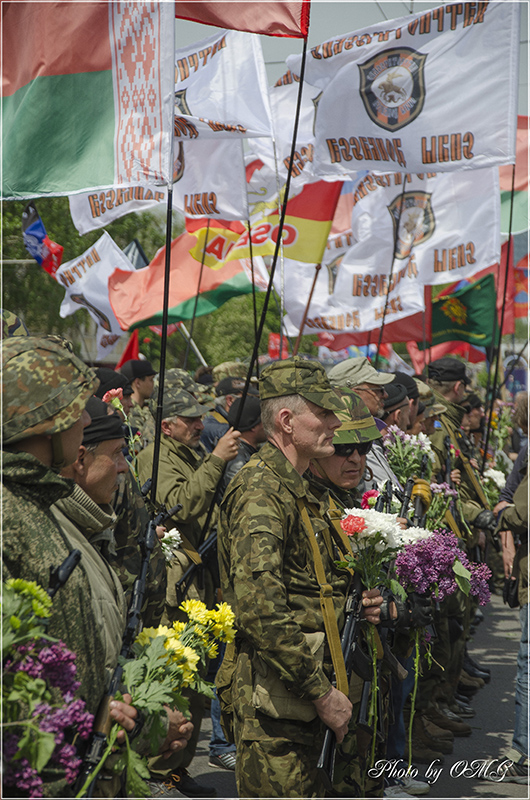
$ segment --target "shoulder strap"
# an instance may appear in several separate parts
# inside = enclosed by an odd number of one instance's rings
[[[467,474],[480,501],[484,508],[490,509],[490,505],[487,499],[482,486],[481,485],[468,458],[464,455],[452,429],[447,424],[445,420],[441,416],[441,421],[444,428],[449,435],[452,443],[456,449],[460,450],[460,456]]]
[[[320,604],[323,616],[324,624],[336,678],[337,688],[347,696],[348,692],[348,680],[342,650],[333,601],[333,588],[327,581],[320,552],[313,527],[305,504],[301,498],[297,502],[304,528],[309,540],[317,579],[320,591]]]

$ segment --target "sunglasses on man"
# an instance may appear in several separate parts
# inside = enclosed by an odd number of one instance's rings
[[[335,454],[343,457],[347,457],[351,456],[354,451],[358,452],[359,456],[364,456],[371,450],[372,446],[371,440],[370,442],[350,444],[335,444]]]

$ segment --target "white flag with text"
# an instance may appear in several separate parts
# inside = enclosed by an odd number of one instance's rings
[[[455,3],[394,20],[382,22],[328,41],[312,49],[308,56],[305,80],[321,89],[316,115],[314,171],[320,175],[337,175],[364,168],[386,172],[452,171],[515,163],[519,50],[519,3],[507,2]],[[286,59],[291,71],[298,72],[300,59],[297,55]]]

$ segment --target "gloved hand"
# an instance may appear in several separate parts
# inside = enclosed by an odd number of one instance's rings
[[[482,509],[477,516],[473,521],[473,526],[480,529],[485,530],[495,530],[496,524],[494,512],[488,509]]]
[[[413,592],[404,602],[396,598],[395,603],[398,615],[395,623],[397,628],[406,627],[413,627],[418,628],[425,627],[433,623],[433,610],[430,597],[423,596]]]

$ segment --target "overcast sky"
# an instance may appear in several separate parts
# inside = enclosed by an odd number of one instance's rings
[[[313,46],[335,36],[351,32],[381,21],[393,19],[439,6],[441,2],[426,2],[394,0],[389,2],[376,2],[376,0],[312,0],[311,6],[308,44]],[[285,71],[285,59],[289,54],[302,52],[302,40],[296,39],[260,36],[270,84],[274,83]],[[528,0],[522,0],[520,47],[519,91],[518,114],[528,115]],[[211,36],[217,29],[213,27],[176,19],[176,47],[183,47]],[[259,2],[256,2],[256,14],[259,14]]]

